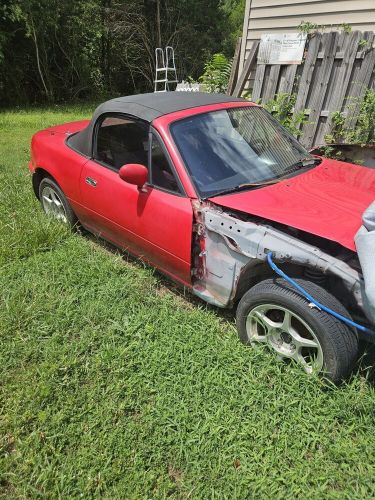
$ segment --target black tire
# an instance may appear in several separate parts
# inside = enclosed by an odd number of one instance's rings
[[[263,281],[251,288],[242,298],[237,308],[236,321],[239,336],[241,341],[246,344],[250,344],[246,324],[249,314],[254,308],[263,304],[274,304],[286,308],[299,316],[310,326],[319,342],[323,356],[323,371],[325,376],[333,382],[338,383],[348,377],[352,370],[358,355],[358,336],[356,330],[348,326],[341,321],[315,307],[311,307],[307,299],[291,285],[281,278],[275,278]],[[337,299],[321,287],[309,281],[298,279],[297,282],[318,301],[338,313],[350,319],[350,316],[347,311]]]
[[[40,183],[39,188],[39,199],[45,212],[46,212],[43,202],[43,192],[46,187],[53,190],[55,192],[62,204],[65,212],[66,219],[66,223],[73,228],[77,226],[78,220],[75,214],[69,204],[64,194],[58,185],[53,179],[49,177],[44,177]]]

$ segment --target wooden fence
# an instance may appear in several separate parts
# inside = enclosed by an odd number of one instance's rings
[[[354,31],[350,33],[331,32],[327,33],[316,33],[310,36],[306,46],[303,64],[297,65],[274,65],[256,64],[256,58],[260,42],[255,42],[249,53],[242,72],[236,79],[236,85],[231,81],[229,93],[236,96],[241,95],[250,76],[251,72],[255,70],[254,84],[252,91],[252,100],[265,104],[277,94],[283,92],[296,94],[295,114],[305,110],[307,117],[300,140],[307,147],[323,144],[325,134],[329,133],[332,123],[332,111],[343,111],[347,125],[352,128],[356,125],[360,100],[368,87],[373,88],[375,83],[374,70],[375,60],[374,33]],[[232,73],[236,73],[236,62]]]

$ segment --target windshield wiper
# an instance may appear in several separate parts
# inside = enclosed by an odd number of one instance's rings
[[[207,198],[212,197],[238,192],[244,189],[251,188],[257,188],[275,184],[285,179],[285,175],[279,178],[259,183],[244,183],[231,188],[228,188],[224,190],[217,192],[210,196],[205,197]],[[311,167],[319,165],[322,161],[322,159],[317,157],[306,157],[300,159],[289,167],[290,169],[297,168],[299,169]],[[291,175],[290,171],[287,175]]]
[[[322,161],[322,159],[317,157],[305,157],[292,164],[289,168],[291,169],[296,168],[306,168],[319,165]]]
[[[244,183],[231,188],[228,188],[224,190],[217,192],[212,195],[206,197],[206,198],[219,196],[222,195],[238,192],[244,189],[251,188],[257,188],[275,184],[279,182],[280,182],[281,179],[274,179],[274,180],[262,182],[263,183]]]

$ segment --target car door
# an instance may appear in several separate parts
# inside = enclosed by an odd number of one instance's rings
[[[89,229],[132,253],[144,258],[165,272],[186,284],[190,284],[192,223],[193,219],[191,201],[185,194],[163,144],[155,134],[151,134],[149,125],[139,120],[129,117],[110,114],[100,118],[96,130],[94,142],[94,157],[85,164],[80,182],[82,205],[80,220]],[[149,182],[141,189],[125,182],[118,175],[119,167],[129,163],[141,163],[149,169]]]

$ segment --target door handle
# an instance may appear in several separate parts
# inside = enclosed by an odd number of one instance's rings
[[[85,182],[90,185],[94,187],[96,187],[97,183],[98,182],[94,179],[90,177],[86,177]]]

